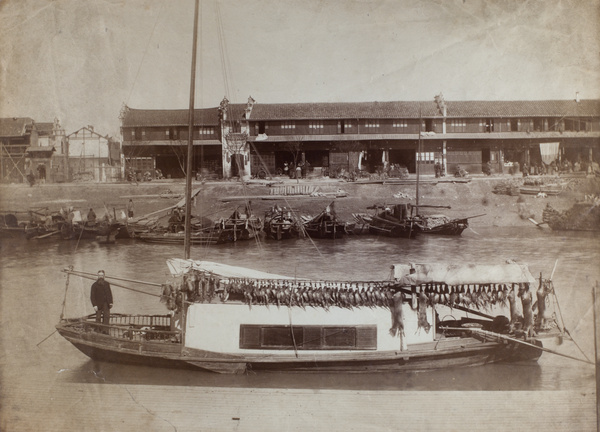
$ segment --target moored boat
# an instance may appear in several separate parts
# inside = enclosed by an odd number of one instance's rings
[[[600,231],[600,202],[596,200],[589,202],[580,202],[576,203],[570,208],[564,211],[559,211],[555,209],[548,203],[544,209],[542,216],[543,223],[548,224],[551,229],[561,231],[565,230],[582,231]]]
[[[168,367],[186,367],[222,373],[240,373],[250,370],[324,371],[372,372],[377,371],[407,371],[478,365],[500,361],[537,360],[544,349],[540,340],[532,336],[533,318],[518,322],[502,315],[494,316],[478,311],[499,307],[515,298],[530,299],[536,282],[526,266],[517,264],[479,265],[418,264],[392,266],[393,278],[374,281],[301,279],[205,261],[170,259],[167,264],[173,277],[161,286],[153,296],[160,297],[169,311],[162,315],[112,314],[109,325],[97,324],[93,315],[61,320],[57,327],[58,332],[86,355],[100,360]],[[69,275],[93,278],[90,274],[65,269]],[[444,308],[452,308],[454,317],[448,320]],[[460,310],[469,312],[468,316],[457,317]],[[550,283],[540,278],[540,288]]]
[[[469,227],[468,218],[457,218],[453,219],[445,215],[419,215],[413,217],[415,227],[419,233],[428,234],[451,235],[461,235],[464,230]]]
[[[368,207],[376,212],[370,218],[369,231],[371,234],[382,235],[390,237],[394,237],[415,238],[418,232],[414,222],[410,217],[410,204],[397,204],[390,206],[379,206],[377,205]]]
[[[322,211],[322,212],[315,216],[302,216],[303,226],[303,230],[309,237],[316,238],[328,238],[333,239],[340,238],[350,233],[352,228],[351,224],[338,219],[333,202]]]
[[[293,213],[285,208],[281,208],[277,205],[265,212],[263,231],[266,233],[267,237],[278,240],[285,239],[295,238],[299,237],[302,230],[302,226],[292,214]]]

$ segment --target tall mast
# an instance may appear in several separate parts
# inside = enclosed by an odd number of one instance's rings
[[[415,215],[419,213],[419,192],[420,170],[420,160],[422,156],[421,151],[421,135],[422,119],[421,104],[419,101],[419,131],[418,142],[416,166],[416,206]]]
[[[192,184],[193,141],[194,117],[194,106],[195,86],[196,64],[197,41],[198,27],[199,0],[195,0],[193,36],[192,61],[191,70],[189,109],[188,124],[188,143],[186,175],[185,224],[184,231],[185,231],[184,250],[184,255],[185,259],[190,259],[191,239],[191,206]]]

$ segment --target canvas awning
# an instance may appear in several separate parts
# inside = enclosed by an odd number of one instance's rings
[[[559,151],[559,142],[555,142],[551,143],[540,143],[540,150],[542,161],[547,165],[551,164],[554,161],[558,159]]]
[[[413,284],[419,285],[425,283],[444,283],[448,285],[471,284],[516,283],[535,283],[536,279],[531,274],[527,266],[523,264],[511,263],[494,265],[476,264],[451,264],[436,263],[432,264],[397,264],[392,266],[395,279],[402,281],[410,273],[411,265],[416,271]]]

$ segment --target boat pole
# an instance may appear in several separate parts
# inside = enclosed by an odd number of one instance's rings
[[[194,110],[196,63],[198,24],[199,4],[199,0],[195,0],[193,36],[192,58],[190,88],[189,110],[188,123],[188,143],[186,175],[186,190],[185,221],[184,254],[185,259],[190,259],[191,239],[191,206],[193,151]]]
[[[419,102],[419,128],[418,143],[416,163],[416,208],[415,215],[419,216],[419,193],[420,171],[420,160],[422,155],[421,150],[421,139],[422,117],[421,105]],[[411,221],[411,232],[412,230],[412,219]]]
[[[106,275],[106,279],[111,279],[121,281],[130,282],[147,285],[159,287],[163,285],[159,283],[123,278],[112,276]],[[71,267],[62,271],[68,274],[73,274],[77,276],[84,276],[97,277],[96,273],[92,273],[80,271],[73,270]]]
[[[557,351],[546,348],[529,343],[528,342],[511,337],[501,334],[489,331],[476,328],[460,327],[442,327],[442,330],[465,331],[469,331],[481,334],[482,335],[492,337],[509,341],[524,345],[530,347],[546,352],[581,362],[589,364],[593,364],[591,361],[564,354]]]

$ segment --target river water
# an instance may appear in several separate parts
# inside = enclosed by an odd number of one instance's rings
[[[17,237],[0,240],[1,302],[1,358],[3,409],[22,409],[25,402],[27,406],[48,405],[49,392],[60,398],[60,393],[73,390],[68,384],[109,383],[121,385],[214,387],[231,389],[250,388],[333,390],[402,391],[552,391],[571,390],[594,393],[594,367],[545,352],[537,363],[488,365],[483,367],[405,374],[345,375],[264,373],[239,376],[225,376],[200,372],[161,369],[93,362],[53,331],[62,309],[66,277],[60,270],[72,264],[76,270],[92,272],[103,269],[110,275],[162,283],[167,277],[166,258],[183,256],[183,246],[153,245],[131,240],[119,240],[114,244],[103,244],[93,241],[28,241]],[[487,228],[467,229],[460,238],[424,236],[415,239],[393,239],[370,236],[354,236],[338,240],[249,241],[244,243],[192,248],[192,258],[217,261],[275,273],[329,279],[348,279],[375,280],[389,277],[391,264],[408,262],[501,263],[508,259],[528,264],[533,275],[549,277],[557,263],[553,278],[565,325],[579,346],[565,340],[563,344],[553,343],[552,348],[572,356],[594,358],[592,287],[600,278],[600,238],[599,234],[576,232],[556,232],[532,228]],[[113,287],[115,302],[114,312],[165,313],[164,307],[156,298]],[[66,316],[71,317],[92,313],[88,292],[92,281],[71,277],[66,304]],[[160,288],[130,284],[134,288],[156,294]]]

